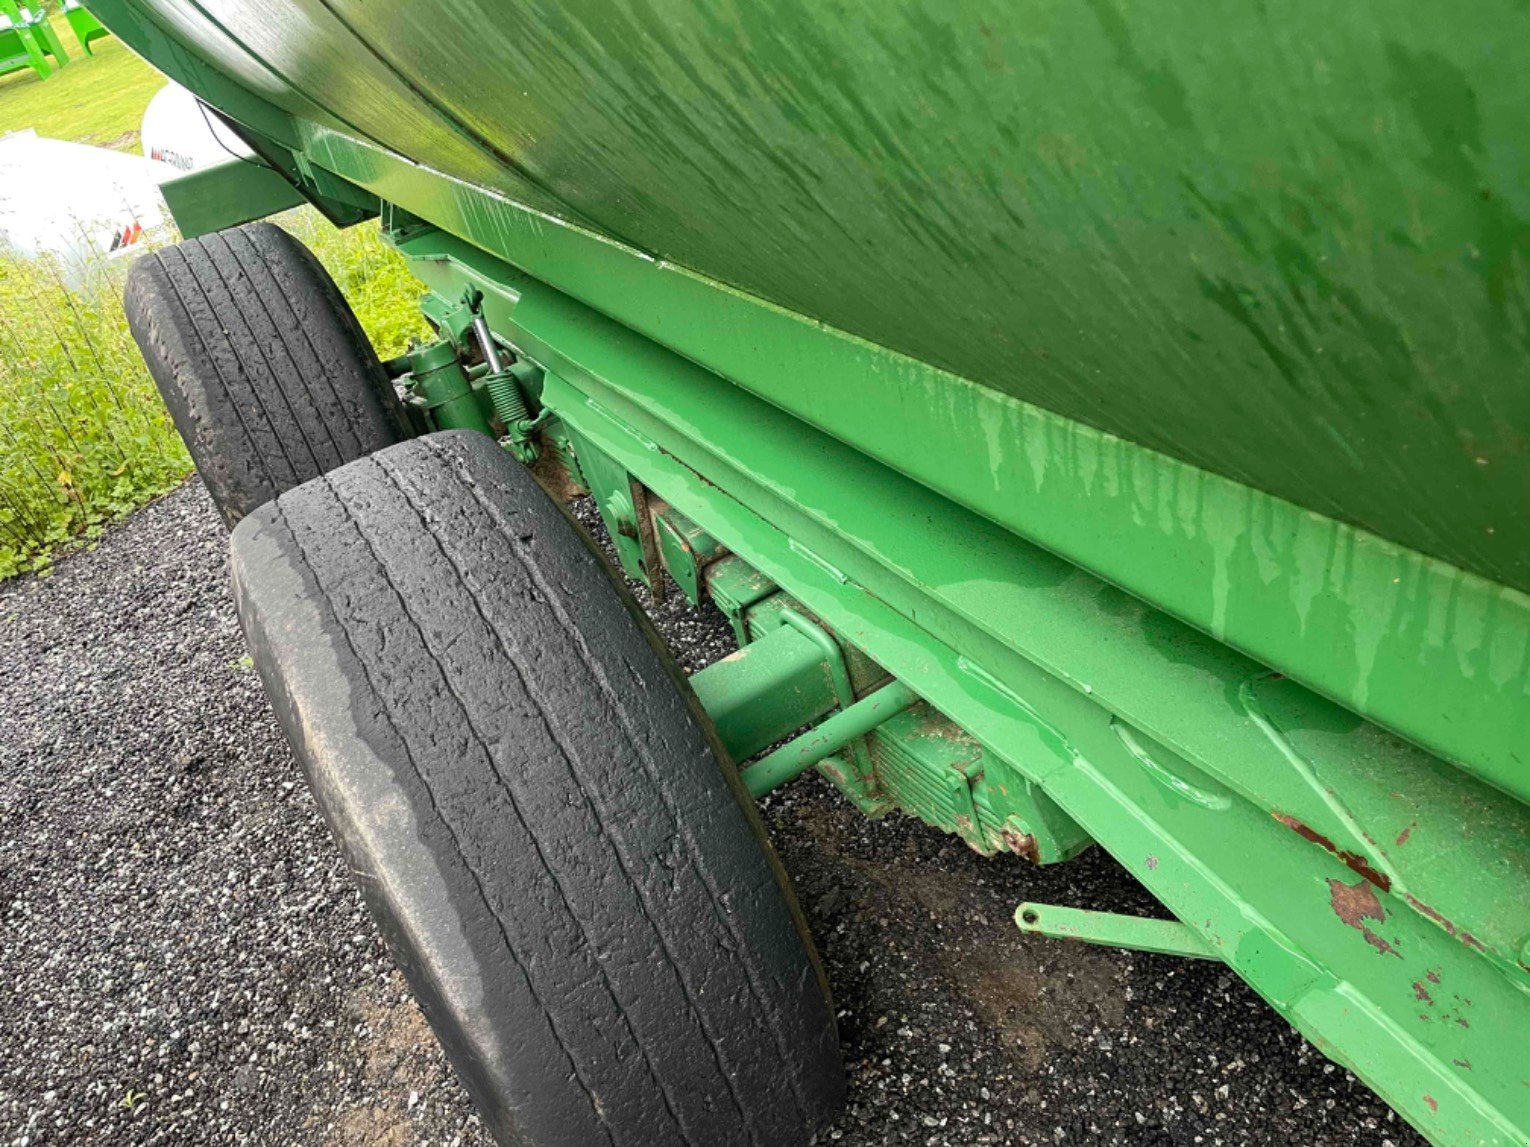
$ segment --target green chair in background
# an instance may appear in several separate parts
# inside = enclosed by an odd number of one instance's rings
[[[51,75],[54,67],[62,67],[70,61],[68,55],[42,10],[19,6],[17,0],[0,0],[0,76],[31,66],[43,80]]]
[[[89,45],[91,40],[110,36],[109,30],[87,10],[79,0],[64,0],[63,7],[64,14],[81,48],[87,56],[94,55]]]

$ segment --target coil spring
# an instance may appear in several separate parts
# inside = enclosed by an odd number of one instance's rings
[[[513,438],[522,437],[521,424],[528,420],[529,414],[519,383],[510,370],[503,370],[485,375],[484,382],[495,411],[503,424],[506,434]]]

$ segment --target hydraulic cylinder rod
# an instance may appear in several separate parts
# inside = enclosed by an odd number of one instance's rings
[[[883,687],[825,720],[822,724],[762,758],[742,771],[741,775],[751,795],[758,798],[793,779],[898,713],[912,706],[919,698],[912,690],[896,681]]]

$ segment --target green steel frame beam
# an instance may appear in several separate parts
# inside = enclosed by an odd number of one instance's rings
[[[1530,1123],[1530,1095],[1519,1060],[1502,1052],[1530,1028],[1530,980],[1519,962],[1530,921],[1530,810],[1502,794],[915,482],[555,290],[445,235],[416,231],[401,247],[422,279],[447,298],[476,286],[493,330],[546,370],[537,398],[587,442],[797,600],[1045,792],[1319,1047],[1352,1068],[1415,1125],[1440,1141],[1521,1142]]]

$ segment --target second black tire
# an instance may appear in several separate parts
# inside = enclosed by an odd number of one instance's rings
[[[129,325],[157,385],[216,505],[230,526],[283,491],[406,438],[404,413],[375,353],[337,287],[311,253],[283,230],[263,221],[188,240],[141,257],[128,274],[124,302]]]
[[[633,601],[533,477],[486,436],[455,431],[405,442],[290,491],[247,517],[233,533],[233,577],[239,616],[270,699],[392,951],[459,1074],[501,1143],[541,1146],[804,1145],[842,1103],[845,1087],[832,1007],[804,922],[750,800],[679,671]]]

